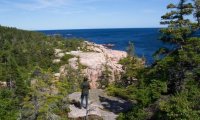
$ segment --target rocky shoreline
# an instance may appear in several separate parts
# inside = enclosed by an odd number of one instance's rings
[[[60,49],[55,49],[55,56],[58,58],[52,61],[55,63],[59,63],[61,58],[65,56],[66,55],[73,55],[74,57],[70,59],[69,60],[69,64],[73,69],[77,69],[78,62],[85,67],[83,70],[83,74],[88,77],[89,80],[92,88],[96,88],[98,87],[98,83],[99,78],[102,74],[102,73],[105,69],[105,64],[109,69],[109,70],[111,73],[110,78],[110,82],[114,81],[116,80],[116,76],[120,75],[121,72],[123,72],[122,65],[121,65],[118,63],[119,61],[127,56],[127,53],[123,51],[114,50],[104,47],[106,46],[101,45],[86,41],[84,41],[84,44],[87,50],[88,51],[79,51],[81,50],[76,51],[64,52]],[[60,69],[59,73],[55,73],[54,76],[59,79],[62,75],[66,75],[66,65],[64,65],[60,67]]]

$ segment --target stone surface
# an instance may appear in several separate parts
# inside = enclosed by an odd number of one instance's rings
[[[7,83],[5,82],[0,81],[0,88],[4,88],[7,87]]]
[[[64,54],[70,54],[76,57],[69,59],[69,64],[73,69],[77,69],[78,62],[78,58],[79,58],[79,62],[87,68],[83,70],[83,71],[86,77],[87,76],[90,81],[91,86],[92,88],[96,88],[98,87],[98,83],[97,82],[102,74],[102,70],[103,72],[106,64],[108,66],[111,73],[111,75],[110,82],[115,81],[115,75],[120,75],[121,72],[123,72],[122,67],[122,65],[118,64],[119,60],[127,56],[127,53],[123,51],[112,50],[107,48],[102,45],[100,45],[85,41],[85,42],[87,45],[87,49],[93,52],[89,52],[75,51],[67,52]],[[56,53],[59,54],[61,53]]]
[[[60,77],[60,73],[55,73],[54,76],[56,77]]]
[[[59,60],[66,54],[70,54],[76,57],[69,59],[69,64],[73,69],[77,69],[78,63],[78,59],[79,57],[79,62],[86,67],[83,71],[83,72],[88,78],[90,82],[92,88],[97,88],[98,86],[98,81],[102,74],[102,70],[103,72],[105,69],[105,65],[107,65],[111,73],[109,82],[112,82],[116,80],[116,75],[120,76],[120,73],[123,72],[122,67],[122,65],[118,64],[119,60],[127,56],[127,53],[123,51],[119,51],[110,49],[107,48],[102,45],[100,45],[93,43],[85,41],[85,43],[89,52],[76,51],[72,51],[64,53],[61,49],[55,49],[55,55],[56,59],[53,60],[53,63],[58,63],[62,60]],[[55,76],[58,80],[63,74],[63,76],[67,75],[66,65],[60,67],[60,76],[57,74],[55,74]]]
[[[61,53],[63,51],[60,49],[55,49],[54,53],[55,51],[55,54]]]
[[[37,79],[32,79],[31,82],[31,86],[36,85],[38,81]]]
[[[121,99],[119,98],[109,96],[104,93],[106,92],[100,89],[92,89],[91,91],[90,89],[89,101],[89,105],[87,110],[83,108],[82,109],[78,108],[80,107],[80,97],[81,93],[80,92],[76,92],[69,95],[70,107],[69,105],[70,111],[68,115],[70,119],[74,119],[83,118],[87,116],[95,116],[99,119],[108,120],[115,120],[117,117],[119,113],[126,111],[132,108],[132,103]]]
[[[58,63],[62,60],[58,59],[55,59],[54,58],[53,63]]]

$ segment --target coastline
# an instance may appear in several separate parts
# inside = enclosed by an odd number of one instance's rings
[[[143,55],[146,59],[146,64],[151,65],[154,61],[154,60],[152,56],[157,49],[164,47],[170,47],[170,45],[166,44],[159,40],[158,41],[159,35],[159,28],[131,28],[127,29],[126,28],[122,29],[94,29],[66,30],[56,30],[40,31],[43,33],[47,35],[59,34],[63,37],[67,39],[80,39],[85,40],[96,43],[97,44],[113,44],[115,45],[111,48],[115,50],[126,51],[129,41],[133,42],[134,44],[135,50],[135,54],[139,57],[143,57]]]

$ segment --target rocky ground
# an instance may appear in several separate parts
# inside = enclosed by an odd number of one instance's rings
[[[70,119],[75,120],[81,120],[86,118],[89,120],[115,120],[117,117],[119,113],[124,112],[132,108],[133,104],[131,102],[115,97],[108,96],[103,90],[99,89],[92,89],[91,91],[90,89],[89,101],[89,105],[87,110],[84,108],[80,109],[80,97],[81,93],[80,92],[76,92],[69,95],[70,104],[69,109],[70,107],[70,111],[68,115]]]
[[[120,75],[121,72],[123,72],[122,65],[118,64],[119,60],[127,56],[127,53],[123,51],[114,50],[110,49],[107,48],[102,45],[100,45],[85,41],[87,51],[76,51],[64,52],[60,49],[56,49],[55,52],[55,56],[58,58],[52,61],[55,63],[59,63],[61,58],[66,55],[69,54],[74,56],[73,58],[69,59],[69,64],[73,69],[77,69],[77,66],[78,62],[80,62],[80,64],[86,67],[83,71],[85,75],[86,76],[87,76],[90,82],[92,88],[97,88],[98,86],[97,82],[102,74],[102,70],[103,72],[105,68],[105,65],[107,65],[111,73],[110,78],[110,82],[115,81],[116,78],[115,77],[119,75]],[[61,65],[60,71],[59,73],[55,73],[55,77],[59,78],[60,76],[65,75],[66,75],[66,71],[65,66],[67,65],[63,65],[62,67]]]
[[[109,49],[102,45],[100,45],[85,41],[86,49],[86,51],[76,51],[64,52],[64,51],[60,49],[56,49],[55,52],[56,59],[53,60],[54,63],[59,63],[61,58],[65,56],[66,55],[70,55],[74,56],[73,58],[69,59],[68,65],[64,65],[60,67],[60,69],[59,73],[55,73],[54,75],[59,81],[59,77],[68,75],[67,74],[67,70],[66,66],[71,66],[71,68],[76,69],[77,69],[78,63],[84,66],[83,72],[88,78],[89,79],[91,88],[89,98],[89,106],[87,110],[83,108],[81,110],[80,107],[80,98],[81,94],[80,92],[76,92],[69,95],[70,106],[69,104],[70,111],[68,115],[70,119],[75,120],[83,120],[87,118],[87,120],[115,120],[117,117],[119,113],[129,110],[133,106],[131,102],[126,101],[119,98],[108,96],[103,90],[99,89],[97,89],[98,85],[98,81],[104,70],[106,65],[108,66],[109,70],[111,73],[110,78],[112,78],[108,81],[112,82],[116,80],[116,76],[121,74],[121,72],[123,72],[122,66],[118,63],[119,61],[127,56],[127,53],[123,51],[120,51]]]

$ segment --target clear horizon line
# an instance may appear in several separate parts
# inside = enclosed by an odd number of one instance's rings
[[[78,28],[64,29],[46,29],[32,30],[29,31],[47,31],[56,30],[60,31],[65,30],[89,30],[102,29],[141,29],[146,28],[146,29],[150,28],[148,29],[155,28],[159,28],[157,29],[162,28],[166,28],[164,27],[118,27],[120,28],[117,27],[115,28]]]

